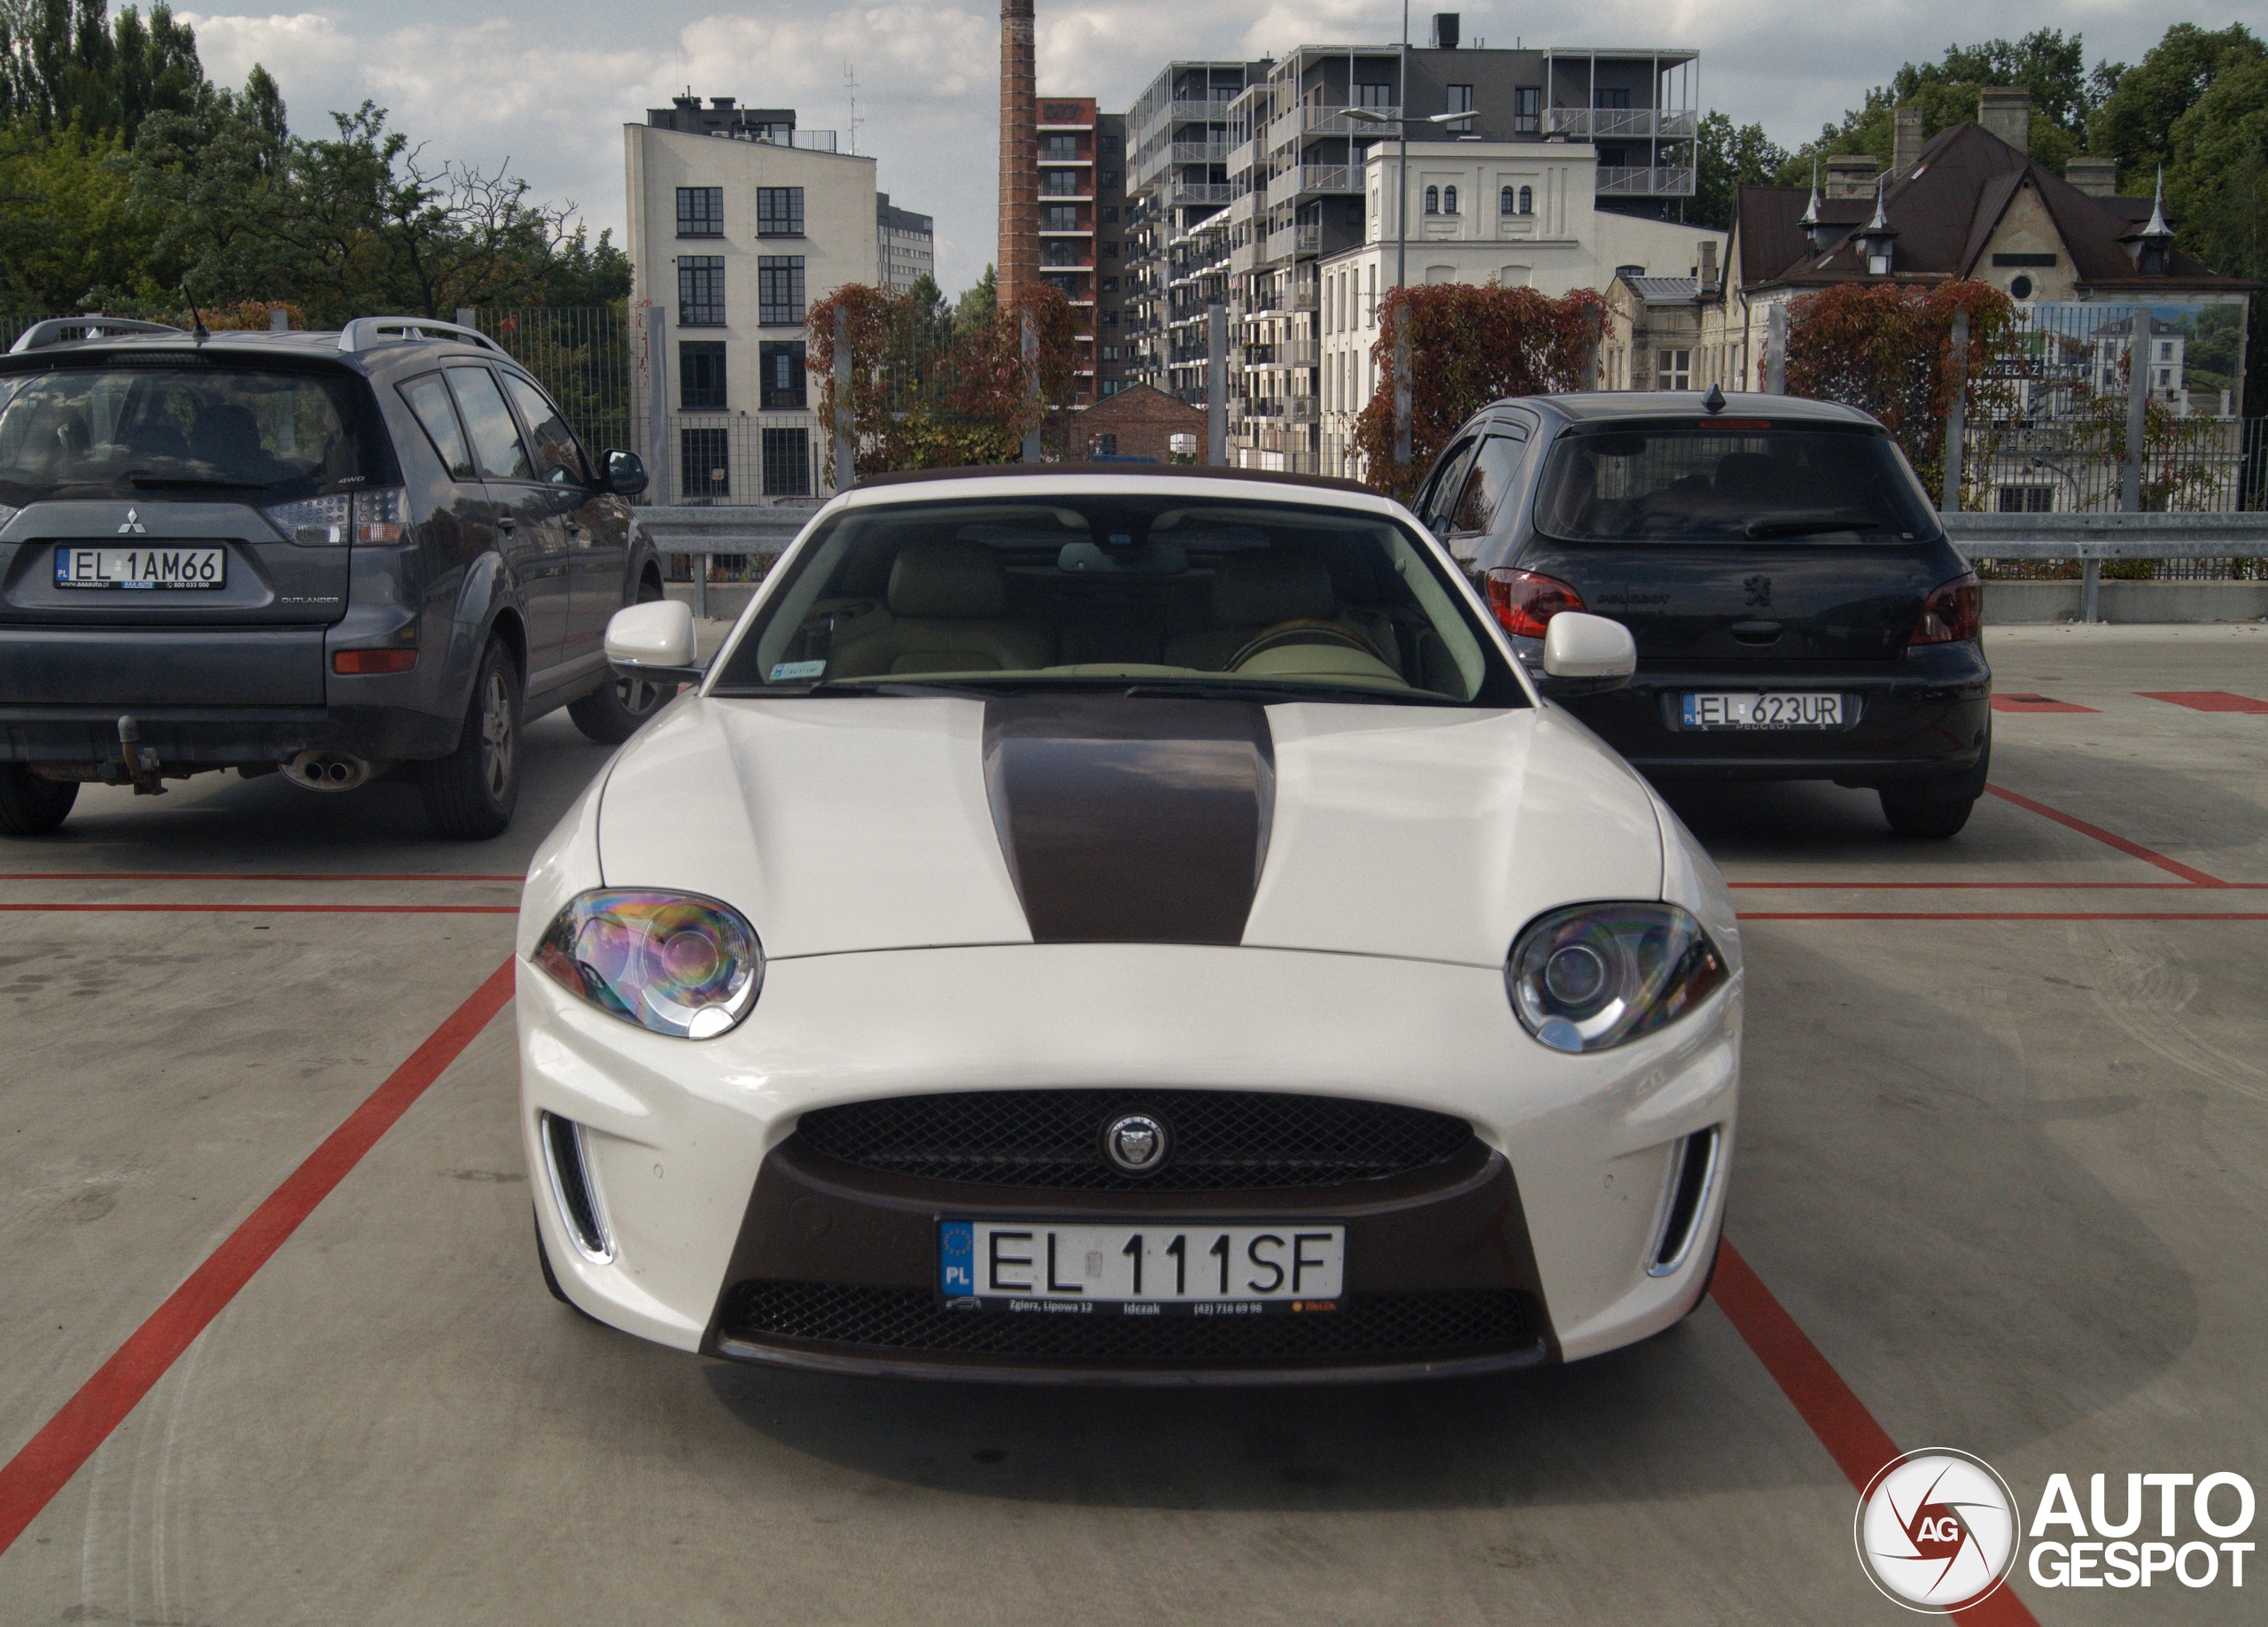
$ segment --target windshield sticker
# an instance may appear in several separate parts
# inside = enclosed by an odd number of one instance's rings
[[[797,682],[818,679],[823,675],[827,663],[825,660],[777,662],[770,670],[769,682]]]

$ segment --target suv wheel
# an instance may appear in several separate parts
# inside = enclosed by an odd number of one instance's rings
[[[616,745],[625,741],[649,719],[677,693],[679,686],[634,679],[610,679],[570,704],[566,709],[572,722],[589,740],[601,744]],[[658,585],[649,579],[641,582],[635,602],[642,604],[660,600],[664,596]]]
[[[74,781],[52,781],[40,779],[21,763],[0,763],[0,835],[22,837],[45,834],[60,827],[74,805],[80,786]]]
[[[509,652],[501,641],[491,641],[479,666],[458,747],[449,755],[422,765],[421,787],[428,816],[439,833],[457,840],[487,840],[508,828],[517,802],[520,779],[520,693],[517,671]]]

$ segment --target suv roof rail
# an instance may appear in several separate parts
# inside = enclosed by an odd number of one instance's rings
[[[26,329],[11,347],[10,353],[18,353],[66,342],[66,337],[92,338],[111,335],[142,333],[182,334],[185,331],[169,324],[131,319],[90,314],[75,317],[44,319]]]
[[[422,339],[454,339],[473,344],[501,355],[507,353],[491,338],[472,327],[431,318],[368,316],[351,319],[341,330],[337,346],[342,352],[357,353],[387,342],[403,342]]]

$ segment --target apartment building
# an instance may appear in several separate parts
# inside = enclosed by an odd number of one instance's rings
[[[889,209],[876,190],[876,159],[838,151],[835,132],[799,129],[793,110],[737,106],[734,98],[686,95],[625,128],[633,353],[640,381],[633,394],[638,443],[656,462],[651,500],[675,503],[741,503],[814,495],[820,488],[823,448],[805,360],[804,322],[809,307],[846,283],[873,283],[889,275],[880,260],[893,214],[907,221],[906,252],[915,252],[911,224],[927,218]]]
[[[892,205],[888,193],[876,194],[876,216],[879,285],[892,294],[905,294],[921,275],[935,277],[935,219]]]
[[[1145,247],[1144,267],[1162,272],[1157,347],[1144,353],[1141,377],[1186,399],[1202,399],[1204,302],[1218,297],[1230,311],[1236,352],[1229,410],[1232,456],[1252,466],[1316,470],[1322,462],[1320,265],[1366,242],[1368,161],[1399,133],[1398,120],[1464,115],[1410,128],[1424,140],[1581,146],[1595,211],[1666,221],[1694,190],[1694,143],[1697,131],[1697,52],[1672,48],[1499,49],[1462,43],[1458,13],[1439,13],[1430,45],[1407,49],[1390,43],[1303,45],[1269,63],[1172,65],[1130,115],[1135,189],[1148,201],[1205,189],[1171,220],[1158,211],[1163,242]],[[1184,106],[1184,90],[1204,95],[1206,119],[1161,117],[1163,108]],[[1178,168],[1149,144],[1168,130],[1190,159]]]
[[[1232,196],[1228,179],[1229,107],[1249,85],[1266,76],[1269,62],[1194,60],[1170,62],[1143,92],[1125,118],[1127,205],[1121,277],[1124,307],[1121,331],[1126,376],[1193,405],[1206,401],[1206,308],[1230,297],[1224,212]]]
[[[1116,393],[1126,379],[1123,333],[1126,119],[1099,112],[1095,98],[1042,95],[1037,98],[1036,150],[1039,276],[1065,293],[1077,322],[1079,341],[1073,406],[1085,406]]]

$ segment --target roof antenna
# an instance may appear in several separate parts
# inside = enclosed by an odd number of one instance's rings
[[[1702,403],[1704,412],[1713,416],[1722,413],[1727,404],[1725,397],[1719,384],[1713,382]]]
[[[211,336],[196,303],[184,286],[183,291],[184,298],[190,306],[193,320],[192,338],[199,345],[206,341]]]

